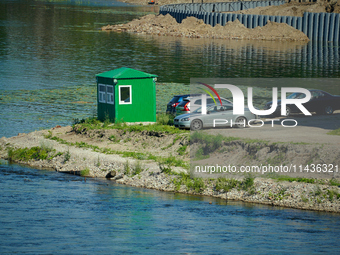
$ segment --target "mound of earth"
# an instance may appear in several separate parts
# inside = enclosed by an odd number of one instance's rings
[[[213,27],[194,17],[189,17],[183,20],[182,23],[177,23],[175,19],[170,15],[154,15],[150,14],[138,19],[136,19],[126,24],[114,25],[108,25],[101,28],[105,31],[130,32],[147,34],[166,35],[179,37],[202,38],[235,39],[258,40],[269,40],[292,41],[309,41],[308,37],[300,31],[286,24],[272,22],[270,21],[263,27],[258,27],[254,29],[248,29],[238,20],[228,22],[225,26],[217,25]]]

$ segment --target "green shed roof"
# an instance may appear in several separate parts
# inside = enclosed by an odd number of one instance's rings
[[[130,68],[123,67],[123,68],[116,69],[98,74],[95,76],[100,77],[108,78],[121,79],[127,79],[146,78],[153,78],[158,76],[156,75],[147,73]]]

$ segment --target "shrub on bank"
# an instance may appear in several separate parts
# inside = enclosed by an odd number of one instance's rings
[[[184,133],[190,131],[179,129],[173,126],[173,118],[175,117],[165,114],[157,114],[157,119],[156,123],[147,125],[139,124],[128,124],[122,121],[119,121],[115,123],[111,123],[106,120],[103,122],[94,117],[89,118],[80,120],[79,119],[75,119],[72,126],[74,131],[79,133],[83,131],[84,129],[88,130],[101,129],[115,129],[127,131],[132,132],[140,132],[145,131],[162,132],[171,134],[178,133]]]
[[[52,149],[47,147],[43,147],[35,146],[37,147],[27,148],[20,148],[18,149],[8,148],[8,160],[11,161],[19,161],[38,160],[43,160],[47,159],[50,152],[54,151],[56,151]]]

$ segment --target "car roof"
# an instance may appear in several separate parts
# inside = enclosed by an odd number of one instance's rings
[[[210,106],[208,107],[212,106],[216,106],[216,104],[207,104],[207,107]],[[222,106],[230,106],[232,105],[228,104],[224,103],[226,104],[222,104]],[[221,104],[217,104],[217,106],[221,106]]]
[[[187,100],[200,98],[202,94],[197,94],[199,95],[190,96],[185,99]],[[223,98],[225,97],[219,97],[222,99],[224,99],[229,100],[225,98]],[[217,96],[214,96],[214,98],[219,98]],[[205,95],[210,96],[208,94]]]
[[[175,95],[172,97],[187,97],[191,95],[189,94],[185,94],[181,95]]]
[[[172,97],[198,97],[202,95],[203,94],[183,94],[179,95],[175,95]]]

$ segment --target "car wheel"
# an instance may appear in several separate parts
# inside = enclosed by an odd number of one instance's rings
[[[332,106],[329,105],[324,108],[324,112],[326,115],[330,115],[333,114],[333,110]]]
[[[194,120],[191,122],[190,129],[194,131],[199,130],[201,130],[203,128],[203,124],[201,120]]]
[[[235,126],[238,128],[243,128],[245,127],[247,123],[247,119],[244,117],[238,117],[235,122]]]
[[[289,116],[291,114],[291,110],[287,105],[286,107],[286,116]]]

